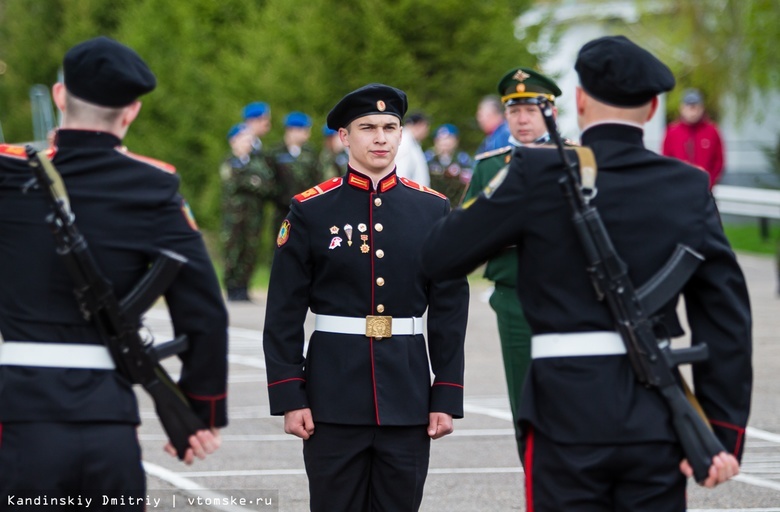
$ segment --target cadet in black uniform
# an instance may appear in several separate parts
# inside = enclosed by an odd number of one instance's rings
[[[558,151],[545,148],[517,148],[509,165],[467,209],[457,210],[435,227],[423,248],[423,267],[433,279],[457,277],[466,273],[510,243],[518,245],[518,294],[533,333],[531,367],[522,395],[520,417],[523,434],[527,509],[538,511],[684,511],[686,478],[690,474],[671,424],[667,407],[656,390],[644,388],[637,382],[607,306],[597,300],[585,269],[586,261],[573,227],[570,209],[558,183],[564,172]],[[722,229],[715,203],[708,189],[708,176],[677,160],[662,157],[643,147],[643,124],[652,117],[658,104],[657,94],[673,89],[674,77],[663,63],[622,36],[592,40],[581,49],[575,66],[582,84],[577,89],[577,109],[583,144],[594,151],[598,168],[596,204],[618,253],[628,265],[631,281],[640,286],[664,264],[679,242],[688,245],[707,258],[687,283],[681,283],[693,344],[707,342],[710,359],[693,367],[695,392],[715,432],[728,452],[715,456],[705,486],[714,486],[737,473],[749,410],[752,381],[750,308],[744,278]],[[675,309],[676,299],[661,310],[658,336],[677,337],[683,334]]]
[[[111,368],[115,367],[94,325],[83,319],[73,294],[73,284],[60,256],[55,253],[54,240],[44,219],[50,209],[39,189],[23,193],[21,188],[31,177],[23,148],[4,145],[0,147],[0,285],[0,331],[5,342],[0,345],[0,469],[0,497],[5,504],[7,495],[29,493],[51,497],[102,496],[114,497],[145,496],[145,480],[136,428],[140,421],[135,395],[130,383]],[[208,428],[191,437],[186,462],[213,452],[219,445],[218,427],[226,425],[227,315],[213,267],[187,204],[178,192],[179,180],[172,166],[129,152],[120,142],[141,108],[138,97],[155,89],[156,78],[134,50],[101,36],[79,44],[67,52],[63,61],[64,81],[53,86],[53,98],[63,113],[63,123],[48,154],[63,178],[77,223],[98,265],[120,299],[133,288],[161,249],[169,249],[189,259],[165,294],[175,333],[188,335],[190,346],[182,355],[181,387]],[[143,510],[142,505],[120,507],[124,510]],[[47,506],[45,510],[63,510],[72,508]]]
[[[285,416],[285,432],[304,438],[304,457],[309,483],[312,511],[418,511],[428,467],[430,441],[453,431],[452,419],[463,416],[464,341],[468,304],[468,286],[465,279],[429,280],[423,276],[418,254],[426,232],[451,209],[448,199],[437,192],[396,175],[394,161],[402,129],[400,124],[407,107],[406,95],[396,88],[372,83],[345,96],[329,113],[327,120],[349,150],[349,168],[344,178],[333,178],[294,197],[280,231],[270,278],[264,336],[271,414]],[[315,329],[304,357],[304,320],[309,309],[316,315]],[[429,362],[434,376],[432,383],[421,316],[427,311]]]

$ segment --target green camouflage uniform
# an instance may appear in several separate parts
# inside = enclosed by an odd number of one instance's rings
[[[275,226],[280,226],[283,220],[287,215],[292,197],[322,182],[323,178],[320,168],[318,155],[311,145],[305,144],[301,147],[301,151],[297,158],[290,154],[284,142],[280,142],[269,150],[268,157],[277,186],[274,199],[275,209]]]
[[[459,205],[469,184],[471,178],[473,165],[471,158],[466,152],[458,152],[451,157],[447,158],[436,154],[432,148],[424,153],[425,154],[430,176],[430,187],[435,190],[447,196],[453,206]]]
[[[349,157],[347,151],[342,151],[336,154],[327,149],[323,149],[320,154],[319,159],[319,163],[322,174],[322,179],[326,180],[330,178],[342,176],[346,174]]]
[[[490,298],[490,304],[496,313],[504,366],[512,415],[516,433],[519,434],[517,418],[522,387],[531,359],[531,331],[523,313],[516,291],[518,258],[516,248],[509,247],[487,262],[484,276],[495,283],[495,289]],[[477,197],[499,171],[508,164],[514,146],[508,146],[475,156],[476,163],[469,187],[464,197],[464,207],[472,199]],[[490,230],[490,226],[485,226],[486,233]]]
[[[227,289],[229,299],[247,300],[246,293],[257,262],[260,237],[263,223],[263,209],[266,202],[275,196],[275,186],[272,172],[261,150],[255,150],[244,160],[232,155],[223,162],[220,171],[223,186],[222,205],[223,217],[221,237],[224,259],[224,283]]]

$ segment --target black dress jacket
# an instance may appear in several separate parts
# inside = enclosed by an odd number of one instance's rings
[[[315,422],[360,425],[427,425],[429,412],[441,412],[463,417],[464,338],[468,311],[468,285],[466,279],[430,280],[423,275],[419,255],[426,232],[451,209],[448,200],[439,193],[391,173],[375,186],[369,177],[350,168],[344,178],[333,178],[293,198],[288,215],[280,232],[271,272],[264,332],[264,342],[271,413],[275,415],[310,406]],[[362,335],[314,331],[304,359],[304,322],[308,310],[315,314],[360,318],[370,315],[390,316],[398,318],[422,317],[427,308],[428,359],[424,335],[397,335],[379,340]]]
[[[102,132],[61,129],[48,155],[64,180],[77,225],[86,240],[94,259],[120,299],[134,287],[161,249],[169,249],[189,259],[165,294],[175,333],[189,336],[190,348],[180,356],[183,363],[180,384],[199,416],[210,426],[220,427],[226,425],[227,314],[212,264],[189,208],[178,192],[179,179],[173,166],[128,152],[116,136]],[[103,344],[96,327],[81,316],[73,292],[73,284],[61,257],[56,254],[54,240],[44,219],[51,210],[40,189],[22,193],[23,184],[31,178],[23,148],[3,145],[0,149],[0,331],[5,341],[16,341],[85,344]],[[104,421],[137,423],[139,419],[135,396],[128,381],[114,371],[13,366],[0,366],[0,422],[35,421]]]
[[[707,258],[688,282],[680,283],[693,344],[708,343],[710,359],[693,367],[695,392],[725,448],[740,456],[749,411],[752,380],[751,353],[751,314],[744,276],[724,234],[714,200],[708,190],[708,175],[678,160],[662,157],[644,148],[641,129],[621,124],[602,124],[585,130],[581,142],[594,150],[598,168],[596,205],[619,255],[628,265],[630,278],[636,287],[647,281],[665,262],[679,243],[687,244]],[[433,279],[463,275],[507,245],[518,245],[518,293],[533,334],[614,331],[614,322],[605,303],[598,302],[585,269],[586,259],[573,227],[571,210],[557,182],[565,174],[557,150],[545,148],[518,148],[505,172],[467,210],[458,209],[434,228],[423,249],[423,267]],[[607,444],[675,440],[669,413],[658,392],[638,385],[626,356],[550,357],[533,361],[522,395],[521,418],[558,442]],[[659,311],[661,318],[657,335],[673,337],[683,334],[676,313],[676,298]],[[569,151],[572,162],[578,157]]]

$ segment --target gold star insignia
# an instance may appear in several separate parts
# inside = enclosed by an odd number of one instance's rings
[[[336,235],[334,234],[338,234],[339,228],[335,225],[330,228],[330,233]]]
[[[522,82],[531,77],[530,76],[530,75],[521,70],[519,70],[513,75],[513,79],[519,82]]]

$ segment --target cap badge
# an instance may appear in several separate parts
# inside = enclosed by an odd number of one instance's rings
[[[525,92],[526,88],[526,87],[524,84],[520,83],[516,85],[516,92],[520,93]]]
[[[518,70],[513,76],[512,78],[517,81],[522,82],[531,77],[530,76],[530,75],[521,70]]]
[[[377,104],[377,107],[378,111],[383,112],[386,110],[386,105],[384,101],[380,100],[378,100],[376,106]]]

